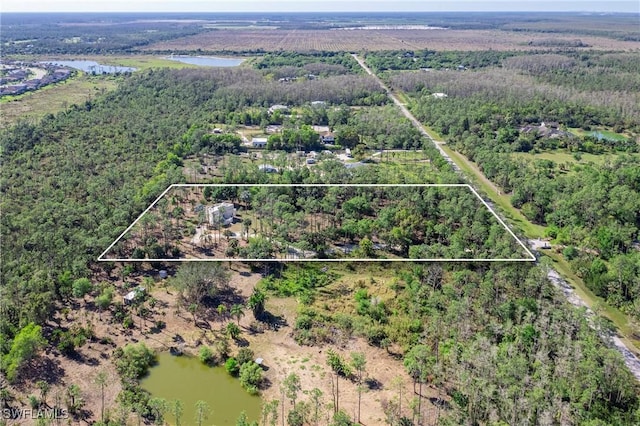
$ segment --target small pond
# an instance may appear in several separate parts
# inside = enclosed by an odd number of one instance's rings
[[[105,65],[97,63],[98,62],[87,60],[55,60],[53,61],[44,61],[41,63],[45,63],[74,68],[91,74],[112,74],[126,72],[136,71],[136,68],[120,66]]]
[[[604,141],[616,141],[625,140],[624,136],[619,135],[615,133],[609,132],[593,131],[586,134],[593,137],[600,141],[606,140]]]
[[[195,357],[181,356],[174,356],[168,353],[160,353],[158,357],[158,364],[150,370],[149,375],[141,381],[142,388],[148,391],[155,397],[160,397],[170,401],[178,399],[183,403],[183,412],[180,424],[194,424],[196,401],[201,400],[206,402],[211,410],[208,419],[203,423],[221,426],[235,426],[237,419],[242,411],[246,412],[249,420],[260,420],[261,400],[258,396],[251,396],[242,388],[238,379],[230,376],[222,366],[216,367],[209,367],[203,364]],[[171,424],[175,424],[175,417],[170,412],[165,415],[165,420]]]
[[[240,65],[245,59],[231,58],[224,58],[205,56],[171,56],[166,58],[167,59],[181,62],[183,63],[201,66],[218,67],[234,67]]]

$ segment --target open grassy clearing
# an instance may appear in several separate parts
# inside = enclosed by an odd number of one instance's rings
[[[90,59],[109,65],[133,67],[142,70],[153,68],[170,68],[174,69],[191,68],[198,68],[198,66],[184,63],[172,60],[166,59],[164,57],[147,55],[140,56],[134,55],[136,56],[116,57],[112,57],[98,56]]]
[[[589,131],[583,129],[577,128],[569,128],[570,132],[578,136],[596,136],[596,138],[599,134],[602,138],[611,140],[616,141],[620,141],[624,140],[632,135],[627,135],[614,132],[610,130],[602,128],[593,129]]]
[[[505,24],[500,28],[506,29],[536,31],[543,31],[555,33],[570,32],[579,34],[583,32],[587,32],[591,34],[599,33],[603,35],[613,37],[621,35],[625,33],[638,33],[637,16],[630,15],[622,16],[618,15],[606,16],[587,16],[560,16],[556,15],[545,20],[535,20],[514,22]]]
[[[262,49],[266,51],[288,50],[295,51],[310,51],[317,50],[332,51],[391,50],[422,49],[427,48],[437,50],[535,50],[540,49],[540,44],[549,43],[575,42],[575,35],[528,32],[515,32],[495,30],[421,30],[405,29],[383,30],[256,30],[219,30],[152,44],[140,49],[144,51],[200,50],[209,52],[224,51],[242,51]],[[593,49],[638,50],[638,43],[593,36],[580,36],[581,42],[588,45]]]
[[[599,155],[579,152],[580,160],[576,159],[573,153],[571,153],[560,151],[544,151],[546,152],[532,153],[533,152],[525,153],[513,153],[512,155],[517,158],[520,158],[531,161],[538,160],[547,160],[555,162],[557,166],[559,163],[573,164],[582,164],[587,163],[602,164],[609,160],[615,159],[616,155],[614,154],[603,154]]]
[[[16,123],[20,119],[29,119],[37,121],[45,115],[62,111],[74,104],[80,104],[107,91],[113,90],[118,86],[119,77],[93,77],[85,75],[80,75],[64,82],[47,86],[35,92],[28,92],[18,96],[5,98],[0,101],[0,127],[6,127]]]

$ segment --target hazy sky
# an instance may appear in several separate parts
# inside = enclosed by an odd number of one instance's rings
[[[607,12],[631,12],[640,13],[640,0],[609,0],[591,1],[557,0],[553,1],[511,0],[474,1],[466,0],[390,0],[328,0],[324,1],[290,0],[3,0],[0,4],[0,12],[67,12],[71,11],[92,12],[106,11],[175,12],[225,12],[238,11],[242,12],[297,11],[584,11]]]

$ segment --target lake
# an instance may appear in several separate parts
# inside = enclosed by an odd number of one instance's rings
[[[97,74],[112,74],[126,72],[136,71],[136,68],[120,66],[103,65],[94,61],[86,60],[60,60],[58,61],[44,61],[40,63],[45,63],[74,68],[88,73]]]
[[[201,66],[218,67],[234,67],[240,65],[245,59],[229,58],[225,58],[202,56],[172,56],[165,59],[167,59],[181,62],[183,63]]]
[[[230,376],[223,367],[209,367],[200,362],[197,358],[185,356],[174,356],[168,353],[159,353],[158,358],[158,364],[150,369],[149,375],[141,381],[141,387],[149,392],[155,397],[160,397],[170,401],[178,399],[182,401],[184,410],[181,419],[181,424],[194,424],[196,401],[201,400],[206,402],[211,410],[208,418],[203,424],[214,424],[218,426],[235,426],[237,418],[243,410],[247,413],[249,420],[260,420],[261,400],[259,396],[251,396],[242,388],[238,379]],[[165,416],[165,420],[171,424],[175,424],[175,418],[170,410]]]

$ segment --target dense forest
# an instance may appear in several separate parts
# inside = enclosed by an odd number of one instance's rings
[[[366,87],[378,88],[365,77],[348,76],[350,84],[311,82],[292,89],[262,81],[260,75],[250,70],[181,71],[154,70],[125,79],[119,90],[56,115],[49,115],[37,124],[23,122],[1,133],[4,162],[2,171],[3,293],[2,302],[6,313],[3,317],[4,353],[8,352],[9,339],[28,322],[42,323],[53,313],[57,302],[68,297],[72,280],[90,275],[92,262],[108,244],[163,190],[170,184],[184,181],[178,154],[187,155],[180,142],[193,124],[215,122],[215,111],[232,111],[251,104],[269,104],[285,99],[291,102],[309,102],[321,94],[329,101],[334,92],[338,102],[353,102],[376,95]]]
[[[48,55],[55,54],[106,54],[131,52],[137,47],[143,46],[156,41],[162,41],[195,34],[203,31],[202,27],[188,22],[109,22],[96,25],[87,25],[83,23],[72,25],[62,22],[50,22],[44,25],[34,25],[28,18],[25,22],[16,17],[9,19],[3,16],[3,55],[22,54]]]
[[[412,93],[416,100],[413,110],[418,116],[444,136],[451,145],[477,163],[483,172],[511,196],[511,202],[533,222],[548,226],[548,235],[565,248],[564,255],[594,292],[631,315],[640,318],[640,253],[637,248],[640,219],[640,180],[638,132],[640,128],[637,72],[632,71],[639,66],[637,55],[617,53],[523,56],[506,59],[502,67],[475,72],[441,72],[398,74],[391,77],[394,85]],[[534,159],[538,153],[570,152],[569,160]],[[610,128],[623,136],[598,137],[598,129]],[[604,158],[600,161],[581,161],[583,154],[594,154]],[[436,99],[431,92],[447,93],[447,99]],[[584,133],[571,133],[572,128],[584,129]],[[540,127],[546,122],[556,127]],[[521,156],[516,153],[528,153],[531,157]]]
[[[504,59],[517,55],[522,55],[522,52],[496,51],[472,51],[468,52],[456,51],[404,50],[406,51],[397,51],[379,52],[367,55],[367,62],[375,71],[398,70],[441,69],[469,69],[482,68],[501,64]]]

